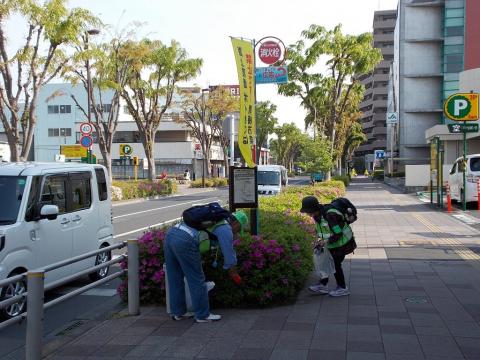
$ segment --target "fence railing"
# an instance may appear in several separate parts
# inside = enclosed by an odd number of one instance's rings
[[[106,247],[69,259],[18,275],[0,281],[0,288],[25,280],[27,284],[27,291],[21,294],[0,302],[0,309],[13,305],[27,298],[27,311],[0,323],[0,330],[14,324],[19,323],[26,319],[27,323],[25,352],[27,360],[40,360],[42,356],[43,322],[44,310],[100,285],[106,283],[127,273],[128,279],[128,310],[130,315],[138,315],[140,311],[139,290],[139,253],[137,240],[130,240],[118,244]],[[48,302],[44,303],[44,292],[101,269],[126,259],[128,263],[128,269],[119,271]],[[45,286],[45,273],[109,251],[123,248],[127,246],[127,253],[103,263],[58,280]]]

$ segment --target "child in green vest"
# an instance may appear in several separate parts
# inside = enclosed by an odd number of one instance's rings
[[[315,247],[321,247],[326,246],[330,252],[333,258],[335,267],[335,277],[337,284],[337,288],[330,291],[327,285],[329,280],[328,277],[321,279],[318,285],[310,286],[311,291],[336,297],[349,295],[350,293],[346,285],[342,265],[346,255],[352,252],[356,246],[352,230],[346,221],[342,213],[338,210],[332,207],[321,205],[315,196],[307,196],[302,201],[302,207],[300,211],[309,215],[315,220],[318,237]]]

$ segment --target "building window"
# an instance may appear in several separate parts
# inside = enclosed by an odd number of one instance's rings
[[[116,133],[115,131],[113,142],[116,143],[137,143],[141,142],[140,139],[140,135],[138,131],[134,132],[135,131],[117,131]]]
[[[446,27],[457,26],[462,26],[464,25],[464,21],[463,17],[461,18],[449,18],[445,19],[445,25]]]
[[[50,114],[60,114],[71,113],[71,105],[48,105],[47,110],[49,115]]]
[[[48,137],[68,137],[72,136],[72,129],[70,128],[49,128],[48,131]]]
[[[447,8],[445,11],[445,17],[448,18],[463,18],[464,16],[464,9],[462,8],[451,9]]]
[[[130,114],[130,112],[128,106],[124,105],[126,106],[123,106],[123,110],[124,114]]]

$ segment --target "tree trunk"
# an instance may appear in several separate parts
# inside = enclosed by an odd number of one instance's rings
[[[6,131],[7,138],[10,149],[11,156],[10,159],[11,162],[16,162],[20,161],[19,150],[18,141],[15,137],[11,132],[12,131]]]
[[[146,129],[146,143],[144,144],[144,148],[148,164],[148,178],[151,182],[152,181],[156,180],[156,171],[154,155],[154,131],[150,129]]]

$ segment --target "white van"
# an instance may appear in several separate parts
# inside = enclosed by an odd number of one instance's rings
[[[0,196],[2,203],[0,207],[0,280],[29,270],[38,268],[111,245],[113,241],[113,229],[111,215],[111,198],[106,170],[103,166],[71,163],[27,163],[0,163]],[[107,252],[92,258],[47,273],[45,281],[47,284],[97,264],[105,263],[111,259],[111,253]],[[2,288],[0,292],[0,300],[23,293],[26,289],[26,285],[23,281]],[[24,311],[26,305],[24,301],[2,310],[4,316],[9,317],[15,316]],[[98,279],[107,276],[109,268],[107,267],[91,274],[91,278]]]
[[[467,162],[465,170],[466,172],[466,202],[478,201],[477,181],[480,176],[480,154],[472,154],[467,156]],[[450,172],[449,178],[449,182],[452,200],[457,201],[462,201],[464,196],[463,177],[463,157],[459,157],[455,162]]]
[[[288,185],[288,177],[286,168],[284,166],[276,165],[259,165],[257,170],[257,174],[258,194],[265,195],[275,195],[281,192],[282,189]]]

